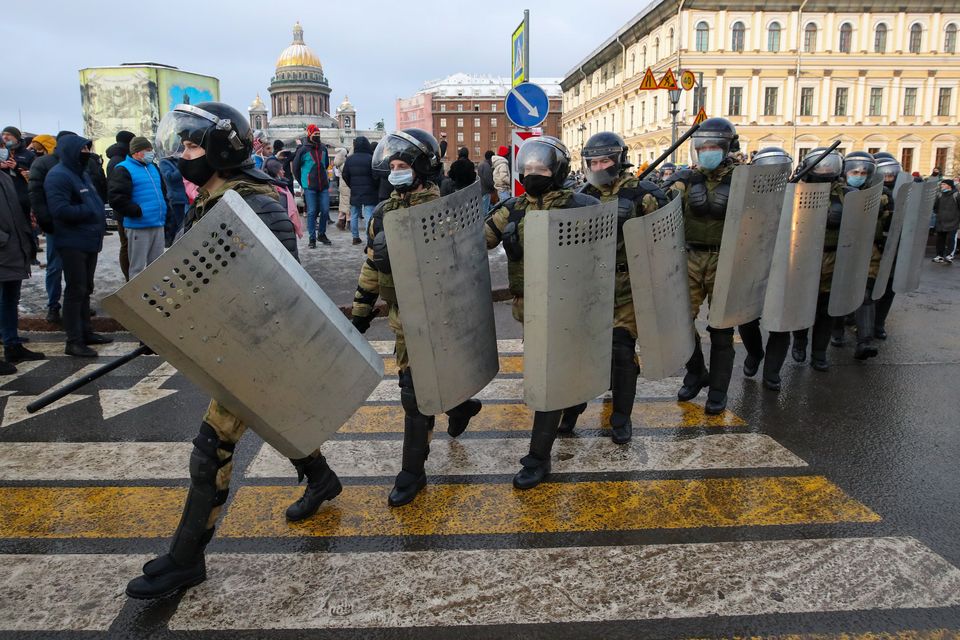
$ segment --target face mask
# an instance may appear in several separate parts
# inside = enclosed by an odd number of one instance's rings
[[[526,192],[535,197],[539,197],[551,190],[553,183],[553,178],[550,176],[537,175],[536,174],[524,176],[523,185]]]
[[[155,159],[155,152],[151,151],[149,152],[145,152],[142,161],[147,164],[153,163]]]
[[[188,160],[184,158],[178,159],[178,168],[182,176],[192,183],[200,187],[206,184],[215,173],[216,171],[209,163],[205,155],[200,157]]]
[[[5,148],[9,149],[13,149],[17,146],[17,142],[15,139],[11,139],[4,142],[4,144]]]
[[[846,182],[848,186],[855,188],[860,188],[865,184],[866,180],[866,176],[847,176]]]
[[[698,162],[701,168],[711,171],[717,168],[722,162],[724,155],[721,150],[712,150],[698,153]]]
[[[389,175],[388,180],[393,187],[403,187],[412,186],[414,179],[414,174],[412,169],[405,170],[401,170],[391,171]]]

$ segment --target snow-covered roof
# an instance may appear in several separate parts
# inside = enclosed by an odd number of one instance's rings
[[[419,94],[428,93],[433,94],[437,97],[504,97],[512,85],[509,77],[456,73],[444,78],[425,82]],[[562,90],[560,86],[561,78],[532,78],[531,82],[539,85],[552,97],[562,97]]]

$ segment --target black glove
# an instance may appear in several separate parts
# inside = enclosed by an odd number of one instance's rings
[[[359,316],[353,315],[351,319],[354,327],[363,335],[369,328],[372,321],[379,313],[379,309],[375,308],[371,314],[367,316]]]

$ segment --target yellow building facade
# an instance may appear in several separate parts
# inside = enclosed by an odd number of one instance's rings
[[[778,145],[799,158],[813,148],[841,141],[840,149],[893,152],[907,170],[928,174],[937,166],[947,175],[960,174],[960,2],[874,0],[867,13],[855,3],[817,0],[772,0],[761,4],[732,0],[664,0],[652,3],[570,71],[563,80],[562,136],[579,164],[582,144],[595,132],[609,130],[621,133],[630,148],[630,161],[640,165],[656,157],[670,145],[672,124],[670,94],[665,90],[640,90],[647,66],[660,78],[669,69],[702,73],[707,115],[726,117],[736,125],[745,152]],[[692,123],[700,105],[694,91],[683,91],[677,105],[680,134]],[[677,153],[677,162],[688,162],[687,150]]]

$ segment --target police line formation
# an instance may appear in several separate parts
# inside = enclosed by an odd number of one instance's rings
[[[442,198],[437,185],[442,169],[437,139],[423,130],[407,129],[388,134],[374,150],[373,169],[387,176],[395,191],[373,213],[350,321],[299,265],[294,229],[267,176],[252,166],[252,133],[242,113],[219,102],[177,106],[159,125],[155,147],[160,157],[176,156],[183,176],[201,187],[179,242],[104,302],[110,314],[212,397],[193,445],[188,496],[168,553],[146,563],[125,590],[131,598],[161,598],[206,580],[204,552],[228,495],[234,447],[248,426],[290,460],[307,489],[285,512],[290,522],[307,518],[341,492],[341,483],[318,448],[364,403],[383,378],[383,360],[363,337],[383,300],[393,332],[404,425],[401,468],[387,501],[393,507],[405,506],[426,486],[425,466],[437,414],[446,414],[448,435],[458,437],[482,408],[475,396],[500,370],[487,252],[502,244],[506,253],[513,315],[524,330],[524,402],[534,410],[530,449],[512,483],[519,490],[533,489],[551,472],[551,449],[558,433],[572,432],[588,401],[612,390],[611,435],[615,444],[629,443],[638,376],[659,380],[687,367],[677,400],[690,402],[706,389],[706,414],[723,413],[735,358],[734,329],[738,327],[748,354],[742,369],[772,391],[781,389],[780,371],[791,344],[794,359],[826,372],[831,331],[852,314],[857,328],[856,359],[874,357],[895,292],[916,290],[936,183],[911,181],[890,154],[849,153],[845,158],[833,149],[814,149],[796,167],[783,149],[761,149],[750,164],[739,164],[736,128],[724,118],[708,118],[691,136],[692,168],[664,167],[661,183],[640,179],[630,170],[623,138],[608,131],[591,136],[582,151],[586,185],[578,193],[566,187],[571,157],[560,140],[545,136],[528,139],[515,158],[526,193],[484,212],[478,183]],[[693,322],[708,302],[709,355],[705,354]],[[281,319],[299,331],[279,331]],[[770,333],[764,346],[760,326]]]

